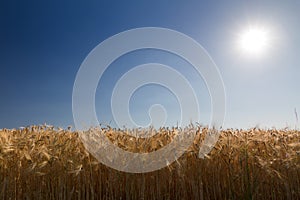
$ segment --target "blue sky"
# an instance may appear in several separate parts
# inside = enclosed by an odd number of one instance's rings
[[[300,1],[191,1],[187,3],[182,1],[116,1],[55,1],[13,1],[1,2],[0,58],[0,128],[9,128],[46,123],[65,127],[73,124],[72,111],[72,90],[76,74],[83,60],[94,47],[109,37],[125,30],[141,27],[164,27],[179,31],[193,38],[205,48],[218,66],[226,88],[227,100],[226,115],[224,127],[245,128],[258,125],[262,127],[283,127],[288,126],[295,127],[296,123],[294,108],[300,109],[299,77],[300,73],[300,22]],[[135,65],[154,61],[167,64],[177,69],[186,76],[197,89],[197,95],[200,99],[201,123],[207,123],[210,115],[210,104],[208,92],[203,81],[194,75],[193,70],[184,60],[170,54],[153,50],[145,50],[130,53],[116,60],[109,68],[100,81],[96,96],[96,104],[99,121],[108,122],[112,120],[109,97],[114,84],[121,75]],[[130,107],[134,119],[143,125],[148,121],[147,111],[150,105],[159,102],[170,112],[168,124],[173,124],[177,121],[178,110],[176,100],[168,90],[158,86],[144,86],[134,94]],[[260,25],[271,31],[272,40],[264,55],[259,58],[241,54],[236,47],[237,36],[249,25]]]

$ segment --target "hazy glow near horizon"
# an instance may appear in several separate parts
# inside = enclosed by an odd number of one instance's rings
[[[264,53],[267,49],[269,45],[270,41],[270,36],[266,30],[262,28],[252,27],[241,33],[239,39],[239,44],[240,48],[244,51],[242,52],[253,55],[260,55]]]

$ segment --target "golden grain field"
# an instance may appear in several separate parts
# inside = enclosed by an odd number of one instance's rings
[[[0,129],[0,199],[208,199],[300,199],[300,132],[295,130],[280,130],[272,129],[266,130],[255,128],[247,130],[237,130],[229,129],[220,131],[220,137],[214,148],[205,159],[198,158],[198,152],[202,142],[208,131],[207,127],[195,126],[196,135],[194,143],[178,161],[160,170],[142,174],[133,174],[117,171],[97,162],[97,160],[86,151],[79,137],[79,133],[47,126],[32,126],[21,129]],[[125,150],[135,152],[149,152],[157,150],[170,142],[174,133],[183,130],[176,128],[164,128],[157,130],[157,134],[149,139],[140,139],[127,135],[126,131],[118,130],[107,127],[101,129],[101,134],[105,134],[113,143]]]

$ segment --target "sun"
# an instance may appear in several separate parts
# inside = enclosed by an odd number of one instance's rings
[[[239,40],[239,44],[240,48],[244,51],[242,52],[253,55],[260,55],[264,53],[267,49],[269,45],[269,38],[270,38],[267,31],[264,28],[253,27],[249,28],[240,34]]]

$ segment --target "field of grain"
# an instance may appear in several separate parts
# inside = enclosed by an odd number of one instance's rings
[[[282,130],[271,129],[267,130],[258,129],[240,130],[227,129],[220,132],[220,137],[214,148],[205,159],[198,158],[198,152],[204,137],[208,132],[207,128],[199,126],[194,127],[196,134],[194,143],[178,161],[160,170],[142,174],[132,174],[117,171],[97,162],[95,158],[86,151],[79,137],[79,133],[47,126],[32,126],[21,129],[0,129],[0,199],[300,199],[300,132],[288,129]],[[149,139],[138,139],[127,135],[125,130],[118,130],[107,127],[101,129],[100,134],[104,134],[116,145],[125,150],[135,152],[149,152],[157,150],[171,141],[174,134],[183,130],[176,128],[164,128],[156,131],[156,135]]]

